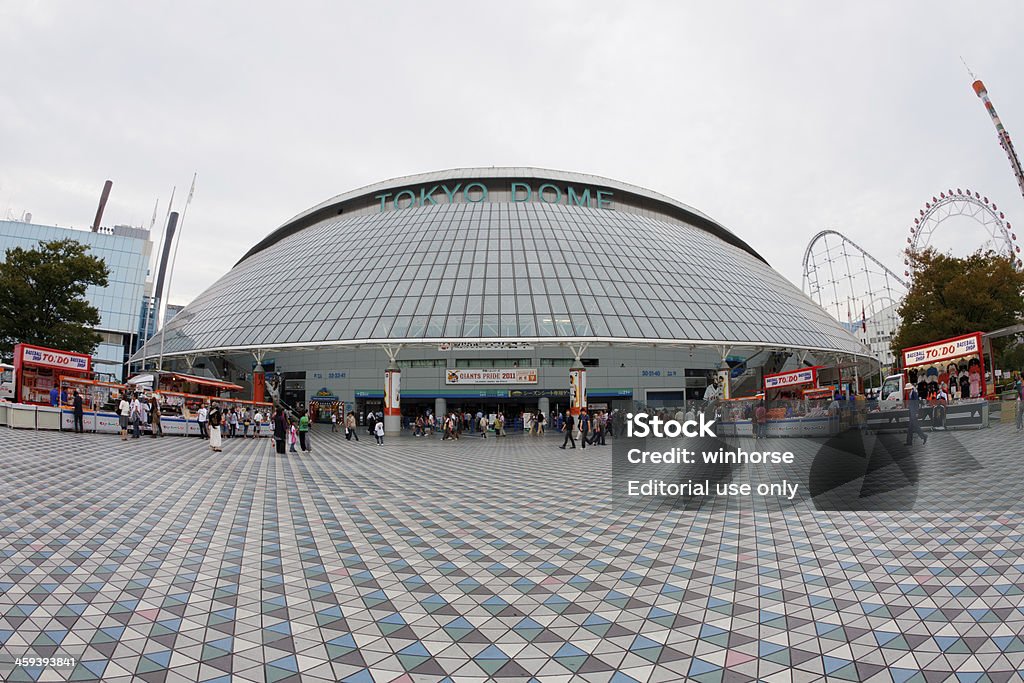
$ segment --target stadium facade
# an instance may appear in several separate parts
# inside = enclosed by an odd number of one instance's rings
[[[204,367],[231,381],[261,381],[258,372],[266,370],[283,400],[293,405],[333,399],[360,410],[385,409],[389,430],[396,427],[399,411],[566,409],[571,401],[612,406],[617,399],[676,405],[701,397],[716,373],[728,374],[733,394],[757,392],[762,374],[805,365],[842,365],[864,374],[878,367],[867,348],[777,271],[740,237],[699,211],[663,195],[603,177],[533,168],[472,168],[401,177],[339,195],[294,217],[253,246],[228,272],[167,323],[162,356],[177,369]],[[151,365],[158,352],[152,340],[133,360]]]

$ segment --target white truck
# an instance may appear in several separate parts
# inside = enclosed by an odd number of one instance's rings
[[[15,398],[15,390],[14,365],[0,363],[0,401],[4,400],[14,402]]]
[[[906,407],[906,392],[910,389],[906,384],[905,374],[901,374],[890,375],[886,377],[879,391],[878,398],[878,404],[880,411],[902,409]]]

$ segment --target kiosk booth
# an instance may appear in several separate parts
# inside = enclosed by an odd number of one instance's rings
[[[18,428],[60,429],[60,403],[65,397],[61,396],[60,377],[88,378],[92,376],[92,360],[90,355],[21,343],[14,346],[14,404],[8,407],[8,419],[10,426]]]
[[[193,394],[174,391],[146,391],[144,382],[130,382],[126,391],[141,393],[144,399],[159,401],[162,431],[168,435],[199,436],[199,426],[195,416],[203,404],[216,400],[224,413],[233,408],[237,408],[243,416],[261,414],[261,437],[270,434],[272,403],[249,401],[214,395]],[[84,399],[84,429],[100,433],[117,433],[119,429],[117,406],[121,396],[126,390],[125,386],[74,377],[60,377],[62,394],[73,395],[73,389],[77,389]],[[61,429],[73,430],[73,412],[70,401],[62,405]],[[208,390],[230,390],[234,385],[204,378],[196,378],[203,379]],[[151,425],[147,424],[142,428],[147,433],[151,433]],[[250,425],[250,433],[256,430]]]
[[[723,412],[716,431],[722,435],[753,436],[753,422],[757,406],[764,400],[767,411],[766,435],[778,437],[826,437],[838,433],[841,424],[839,412],[828,410],[832,404],[833,388],[819,386],[819,382],[828,370],[819,365],[766,375],[763,381],[764,393],[755,397],[723,400]]]
[[[871,431],[906,431],[909,425],[909,412],[907,405],[912,389],[917,389],[920,405],[918,416],[923,429],[980,429],[988,426],[989,416],[988,392],[981,332],[976,332],[924,345],[904,349],[901,354],[903,369],[902,373],[886,377],[880,390],[877,410],[868,414],[867,423]],[[946,393],[946,399],[939,398],[943,389]]]

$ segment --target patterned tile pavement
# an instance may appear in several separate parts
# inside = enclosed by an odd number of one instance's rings
[[[330,432],[315,434],[313,454],[277,456],[267,441],[227,440],[223,454],[213,455],[195,438],[120,442],[116,437],[0,430],[0,676],[1,680],[206,681],[328,681],[379,682],[519,680],[612,682],[641,681],[1003,681],[1024,679],[1024,495],[999,478],[963,471],[959,485],[976,497],[1011,500],[999,510],[964,513],[816,512],[804,505],[771,511],[742,508],[685,511],[618,507],[611,500],[611,447],[561,452],[555,437],[446,441],[406,438],[353,444]],[[1003,425],[957,438],[996,470],[1021,471],[1020,437]],[[24,656],[75,657],[74,667],[16,667],[12,660]],[[944,435],[935,434],[925,448],[942,457]]]

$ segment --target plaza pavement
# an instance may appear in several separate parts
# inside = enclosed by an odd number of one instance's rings
[[[593,681],[1020,681],[1024,670],[1024,491],[1017,484],[1022,467],[1021,439],[1010,426],[998,425],[981,433],[933,434],[923,452],[944,462],[964,443],[983,467],[958,468],[956,489],[992,506],[969,512],[819,512],[805,505],[772,511],[743,508],[690,511],[615,505],[611,496],[611,446],[561,452],[558,437],[464,438],[456,443],[404,437],[376,447],[368,434],[357,445],[326,429],[314,433],[312,454],[275,455],[270,440],[226,440],[223,454],[214,454],[199,440],[176,437],[122,442],[115,436],[0,430],[0,680],[146,681]],[[43,669],[12,664],[22,656],[75,658],[75,666]]]

